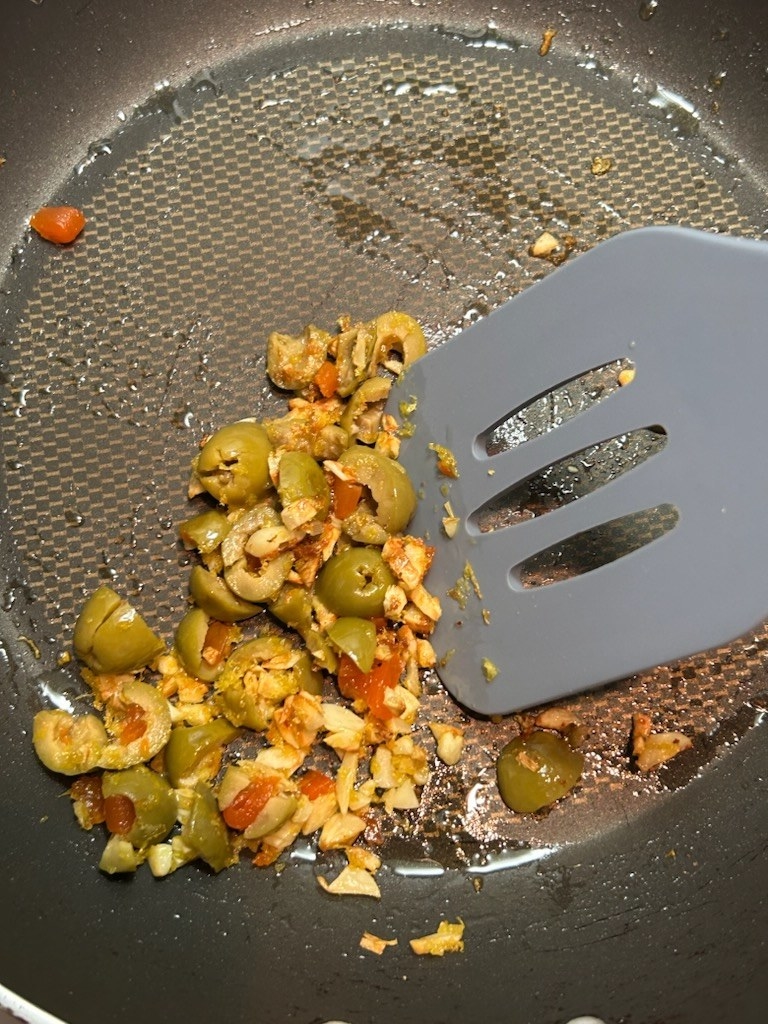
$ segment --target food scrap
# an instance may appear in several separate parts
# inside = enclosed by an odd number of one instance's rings
[[[613,165],[613,161],[612,158],[598,155],[593,158],[590,169],[592,174],[595,176],[602,176],[612,169]]]
[[[548,231],[544,231],[531,245],[528,250],[529,255],[533,257],[547,260],[556,266],[561,264],[576,247],[576,239],[572,234],[566,233],[560,238]]]
[[[441,921],[436,932],[422,937],[411,939],[410,944],[412,951],[418,955],[429,955],[441,957],[447,953],[458,953],[464,951],[463,935],[465,926],[462,920],[458,919],[456,923]]]
[[[86,223],[85,216],[81,210],[72,206],[41,207],[30,219],[30,225],[42,238],[57,244],[68,244],[74,241],[82,231]]]
[[[651,717],[643,713],[637,713],[633,715],[632,734],[632,756],[639,770],[646,772],[653,770],[682,752],[692,747],[692,740],[683,733],[668,731],[657,733],[651,733]]]
[[[374,953],[378,955],[382,955],[386,948],[398,945],[398,939],[393,939],[387,940],[366,931],[361,938],[359,944],[362,949]]]
[[[437,457],[437,467],[439,472],[444,476],[455,479],[459,477],[459,474],[456,457],[448,448],[435,442],[430,442],[428,448],[436,453]]]
[[[438,758],[446,765],[453,766],[459,762],[464,749],[465,740],[463,730],[456,726],[444,723],[430,722],[429,727],[436,742],[436,750]]]
[[[620,387],[624,387],[631,383],[635,379],[636,371],[634,367],[629,367],[621,370],[618,375],[617,380]]]
[[[502,800],[516,813],[531,813],[547,807],[570,792],[580,779],[584,765],[584,756],[574,749],[566,738],[553,732],[537,729],[517,736],[504,746],[497,762],[497,780]]]
[[[544,30],[542,37],[542,41],[538,52],[541,57],[546,56],[549,52],[553,41],[557,34],[557,29],[549,27]]]
[[[329,894],[378,896],[378,856],[359,844],[376,817],[417,808],[430,772],[430,756],[416,734],[422,671],[437,661],[429,639],[442,608],[424,584],[435,549],[405,532],[417,502],[413,486],[398,460],[398,425],[384,410],[392,379],[427,349],[420,327],[405,313],[389,312],[365,324],[343,319],[336,335],[308,325],[298,337],[274,332],[269,336],[267,370],[273,382],[291,393],[286,414],[263,422],[246,419],[224,425],[204,440],[194,461],[187,495],[201,507],[179,527],[180,541],[197,558],[188,580],[192,604],[180,620],[171,651],[133,606],[109,587],[100,587],[85,601],[74,629],[74,649],[93,697],[93,711],[77,715],[58,709],[38,712],[32,738],[40,760],[52,770],[74,778],[70,790],[76,817],[84,829],[105,823],[109,838],[99,866],[107,873],[134,871],[144,861],[159,878],[198,858],[218,872],[247,854],[259,868],[273,864],[300,836],[315,836],[319,852],[343,850],[349,863],[333,881],[317,880]]]

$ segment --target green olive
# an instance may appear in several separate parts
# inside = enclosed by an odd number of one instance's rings
[[[309,653],[306,651],[301,651],[298,659],[293,669],[294,675],[299,689],[314,695],[321,696],[323,692],[323,675],[313,667]]]
[[[311,595],[309,589],[297,584],[285,583],[275,597],[268,606],[269,610],[278,620],[295,629],[300,630],[307,627],[311,624],[312,610]]]
[[[108,741],[107,733],[100,719],[92,714],[75,716],[62,709],[48,709],[37,712],[33,721],[33,744],[38,757],[44,765],[52,771],[67,775],[77,775],[89,772],[98,765]]]
[[[310,627],[299,631],[307,649],[316,663],[322,667],[325,671],[335,674],[338,667],[338,660],[336,652],[326,636],[317,629]]]
[[[309,385],[326,359],[329,344],[331,339],[329,334],[312,325],[307,325],[301,335],[296,337],[275,332],[268,335],[267,352],[267,372],[272,381],[279,387],[289,390],[298,390]]]
[[[117,835],[111,835],[102,853],[99,863],[99,869],[108,874],[132,873],[136,871],[142,862],[143,857],[133,846],[129,841]]]
[[[212,778],[219,769],[223,748],[240,734],[238,730],[223,718],[218,718],[199,726],[178,726],[172,729],[164,754],[165,769],[171,784],[174,788],[187,785],[202,778]]]
[[[283,637],[262,635],[237,646],[225,662],[224,668],[215,685],[224,715],[234,726],[246,726],[257,731],[266,729],[276,709],[286,697],[299,690],[302,676],[294,670],[301,659],[290,641]]]
[[[400,352],[404,367],[408,367],[417,359],[422,357],[427,351],[426,339],[420,325],[412,317],[407,314],[396,311],[391,311],[376,318],[375,323],[377,342],[387,354],[392,351]]]
[[[375,450],[361,445],[353,445],[342,453],[338,460],[341,465],[352,471],[355,479],[369,490],[375,506],[374,518],[377,525],[389,534],[395,534],[404,531],[416,508],[416,494],[406,471],[399,463]]]
[[[176,631],[175,647],[183,666],[187,673],[205,682],[213,682],[221,672],[222,664],[210,665],[202,656],[211,619],[203,609],[195,607],[189,610],[182,619]]]
[[[174,826],[178,811],[176,797],[169,784],[162,777],[145,766],[141,765],[120,772],[105,772],[102,778],[102,791],[105,799],[114,796],[126,796],[133,805],[136,817],[131,829],[122,838],[127,840],[137,849],[142,849],[165,838]]]
[[[217,549],[229,532],[231,527],[229,521],[223,512],[214,509],[210,509],[182,523],[179,528],[179,534],[186,547],[197,549],[203,554],[209,554]]]
[[[383,408],[391,388],[391,382],[383,377],[376,376],[362,382],[352,395],[340,419],[340,426],[353,438],[367,444],[374,444],[380,427]]]
[[[294,813],[298,805],[298,800],[293,794],[281,793],[270,798],[251,824],[244,831],[244,837],[249,840],[261,838],[274,832],[287,821]]]
[[[188,816],[182,828],[181,838],[196,854],[217,873],[234,862],[235,856],[227,827],[220,813],[211,787],[199,781],[195,787]]]
[[[279,515],[270,504],[263,502],[244,513],[237,519],[221,547],[224,565],[224,578],[227,585],[238,597],[248,602],[267,602],[277,594],[292,568],[293,556],[289,551],[266,560],[254,559],[248,555],[247,547],[253,535],[264,529],[283,528]]]
[[[281,456],[279,464],[278,489],[280,500],[284,508],[299,501],[307,501],[316,512],[312,518],[323,519],[327,516],[330,506],[330,489],[322,469],[310,454],[300,451],[287,451]]]
[[[196,461],[195,469],[202,485],[221,504],[238,508],[253,504],[265,495],[271,486],[267,457],[272,449],[265,428],[252,420],[243,420],[222,427],[212,435],[203,447]]]
[[[190,594],[196,604],[211,617],[223,622],[238,622],[251,617],[262,609],[259,605],[245,600],[234,593],[222,578],[198,565],[191,570],[189,585]]]
[[[326,631],[329,638],[344,654],[348,655],[362,672],[367,673],[372,669],[375,657],[376,645],[376,630],[374,625],[370,620],[357,617],[339,617]]]
[[[565,739],[555,733],[536,731],[526,735],[516,737],[504,747],[497,762],[497,779],[500,793],[504,801],[512,810],[520,813],[533,812],[548,806],[568,793],[580,779],[584,762],[583,755],[573,749]]]
[[[123,683],[119,690],[107,703],[105,710],[105,721],[108,730],[115,738],[101,750],[98,765],[103,768],[113,770],[127,769],[151,759],[165,746],[171,732],[171,711],[169,702],[155,686],[143,681],[134,679]],[[124,710],[134,704],[140,709],[144,724],[141,735],[124,743],[121,733]]]
[[[130,673],[145,667],[162,653],[165,646],[161,638],[154,633],[135,609],[107,586],[98,588],[86,601],[76,623],[74,633],[74,647],[76,655],[90,668],[97,673]]]
[[[385,594],[388,587],[394,584],[395,579],[377,549],[366,547],[352,547],[330,558],[318,575],[315,586],[317,595],[326,607],[336,615],[371,618],[383,615]]]
[[[351,395],[362,381],[371,375],[375,370],[379,353],[379,349],[376,343],[375,330],[371,325],[357,324],[337,337],[336,344],[337,350],[336,365],[339,381],[337,388],[338,394],[343,397]]]

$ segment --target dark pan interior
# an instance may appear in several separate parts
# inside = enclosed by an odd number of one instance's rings
[[[737,939],[764,926],[767,822],[756,787],[766,760],[761,711],[765,679],[763,630],[709,657],[666,668],[576,702],[590,726],[594,753],[581,795],[539,822],[510,820],[495,802],[488,770],[500,729],[472,722],[474,753],[458,777],[438,773],[421,820],[401,826],[390,847],[381,903],[335,901],[316,890],[311,862],[292,860],[280,876],[243,867],[217,878],[193,869],[158,884],[150,876],[108,881],[95,868],[100,840],[77,831],[60,785],[33,760],[27,733],[40,702],[72,699],[77,678],[56,665],[82,594],[103,579],[132,594],[170,637],[187,579],[171,525],[184,514],[184,474],[196,438],[216,422],[273,407],[264,383],[262,340],[268,330],[399,306],[419,316],[439,341],[550,269],[527,256],[525,241],[546,225],[574,232],[583,248],[625,227],[669,221],[760,237],[765,221],[766,139],[752,128],[765,104],[765,17],[718,10],[718,18],[630,5],[621,15],[583,8],[462,14],[427,5],[404,14],[396,5],[315,4],[275,14],[193,3],[117,13],[98,3],[19,8],[7,62],[5,208],[2,447],[5,482],[2,723],[7,765],[0,787],[6,849],[2,901],[6,921],[1,982],[73,1023],[150,1012],[200,1021],[220,1012],[235,1020],[438,1021],[468,1017],[482,1004],[490,1018],[550,1023],[591,1011],[610,1021],[715,1021],[726,1006],[752,1021],[765,991],[759,942],[745,952]],[[696,750],[656,784],[627,772],[626,722],[647,708],[697,735]],[[24,218],[51,197],[81,202],[93,220],[82,243],[62,252],[22,239]],[[426,963],[408,954],[407,937],[432,930],[442,916],[467,921],[467,952],[459,959]],[[399,948],[378,960],[357,949],[363,930],[398,936]],[[617,172],[597,179],[587,169],[597,150],[613,155]],[[537,55],[543,27],[559,27],[550,57]],[[52,72],[57,46],[80,74]],[[483,813],[462,815],[468,787]]]

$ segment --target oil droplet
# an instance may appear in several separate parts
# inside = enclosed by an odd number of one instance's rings
[[[69,526],[78,527],[82,525],[84,521],[84,516],[73,510],[69,509],[65,511],[64,516],[66,522]]]
[[[638,13],[642,21],[649,21],[654,15],[658,7],[658,0],[643,0],[640,4]]]

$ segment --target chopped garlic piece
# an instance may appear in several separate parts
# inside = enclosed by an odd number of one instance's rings
[[[319,850],[324,851],[332,849],[340,849],[352,844],[366,828],[366,822],[358,816],[349,812],[345,814],[338,812],[326,822],[322,829],[318,844]]]
[[[435,739],[437,746],[437,754],[441,761],[447,765],[452,766],[458,763],[463,752],[465,742],[463,730],[458,727],[444,723],[430,722],[429,727]]]
[[[600,156],[595,156],[592,161],[591,166],[591,173],[596,176],[600,176],[606,174],[613,166],[613,161],[610,157]]]
[[[558,239],[552,233],[545,231],[536,239],[529,249],[530,255],[537,257],[548,257],[559,247],[560,243]]]
[[[541,57],[546,56],[549,52],[553,41],[557,34],[557,29],[549,27],[547,27],[542,34],[542,41],[538,52]]]
[[[464,922],[460,919],[455,923],[441,920],[436,933],[409,940],[411,948],[416,955],[425,955],[442,956],[446,953],[463,952],[464,948],[463,936],[464,930]]]
[[[366,896],[381,898],[381,892],[375,879],[367,870],[346,866],[332,882],[328,883],[323,876],[318,876],[317,880],[319,885],[327,892],[333,895],[343,895]]]
[[[386,940],[366,931],[361,938],[359,943],[360,947],[368,951],[381,955],[388,946],[395,946],[399,943],[397,939]]]
[[[460,518],[455,515],[450,502],[445,502],[444,509],[446,514],[442,519],[442,524],[444,532],[449,539],[454,539],[460,522]]]
[[[442,613],[440,602],[437,596],[430,594],[422,584],[418,584],[410,593],[410,598],[414,605],[425,615],[430,619],[436,622],[440,617]]]
[[[348,862],[351,867],[358,868],[369,872],[373,874],[381,867],[381,858],[373,852],[363,847],[353,846],[345,851]]]
[[[632,745],[632,753],[638,768],[642,771],[651,771],[683,751],[691,748],[693,744],[691,738],[682,733],[669,731],[658,733],[651,733],[651,719],[647,714],[638,713],[633,716]]]

